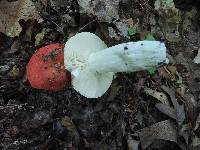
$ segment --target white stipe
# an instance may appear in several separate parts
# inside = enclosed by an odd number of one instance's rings
[[[96,52],[91,54],[88,61],[88,67],[92,70],[90,71],[102,73],[111,72],[117,73],[118,72],[132,72],[136,71],[149,69],[153,67],[157,67],[162,64],[167,63],[166,54],[166,48],[164,44],[158,41],[140,41],[136,42],[130,42],[117,45],[107,48],[101,51]]]

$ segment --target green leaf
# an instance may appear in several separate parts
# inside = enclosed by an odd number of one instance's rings
[[[150,32],[145,38],[145,40],[151,41],[155,41],[156,40],[152,34]]]
[[[156,71],[156,69],[155,68],[151,68],[147,70],[150,75],[154,75]]]
[[[138,33],[137,27],[133,26],[135,27],[130,27],[128,30],[128,35],[131,36],[136,34],[137,33]]]

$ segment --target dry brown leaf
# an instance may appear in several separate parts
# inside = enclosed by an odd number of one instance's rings
[[[149,95],[155,98],[164,104],[165,104],[169,106],[170,106],[169,100],[168,99],[165,93],[161,92],[159,92],[155,90],[149,89],[151,88],[144,87],[144,90],[145,94]]]
[[[41,0],[41,2],[46,8],[48,0]]]
[[[139,134],[140,139],[142,148],[145,149],[150,145],[152,144],[154,140],[156,140],[160,139],[170,141],[177,142],[177,132],[176,128],[173,123],[169,120],[164,120],[166,121],[162,121],[145,128],[143,128]]]
[[[20,70],[16,65],[9,71],[8,75],[12,77],[18,77],[20,74]]]
[[[22,19],[26,21],[29,19],[34,19],[39,21],[42,20],[40,16],[38,11],[37,11],[35,6],[31,0],[20,0],[12,2],[9,2],[5,0],[1,0],[3,1],[0,1],[0,32],[1,32],[8,35],[9,36],[13,37],[18,36],[22,29],[18,21]]]
[[[80,12],[83,13],[92,14],[96,16],[102,22],[107,22],[111,23],[113,19],[114,19],[118,20],[119,18],[118,10],[119,4],[120,1],[118,0],[78,0],[78,3],[80,7]]]
[[[134,140],[129,134],[127,141],[128,146],[128,150],[138,150],[139,148],[139,143],[141,142]]]
[[[195,146],[193,147],[198,146],[200,145],[200,138],[196,136],[192,139],[192,146]]]
[[[198,114],[195,124],[194,130],[197,130],[199,128],[200,124],[200,114]]]
[[[157,109],[166,115],[176,120],[177,120],[176,112],[175,109],[174,109],[167,105],[161,103],[157,103],[155,106]]]
[[[176,80],[177,72],[178,74],[176,67],[174,66],[165,66],[160,68],[159,67],[158,72],[160,76],[170,80],[173,81],[178,80],[177,78]]]
[[[43,40],[45,33],[43,30],[42,32],[38,33],[35,37],[35,46],[38,46],[41,41]]]
[[[174,88],[170,88],[163,85],[161,87],[163,91],[167,93],[169,96],[176,112],[177,119],[177,123],[180,125],[182,125],[184,121],[186,116],[185,113],[185,109],[183,104],[179,104],[176,98],[175,92]]]

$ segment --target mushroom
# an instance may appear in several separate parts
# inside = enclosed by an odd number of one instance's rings
[[[66,78],[66,73],[64,65],[64,53],[63,51],[64,45],[57,43],[53,44],[50,44],[38,49],[32,56],[27,66],[27,77],[30,83],[33,88],[55,91],[61,90],[66,85],[68,81]]]
[[[88,98],[96,98],[100,97],[107,91],[111,84],[115,73],[122,72],[132,72],[141,70],[145,70],[154,67],[158,67],[166,63],[167,63],[168,59],[166,57],[166,48],[164,44],[159,41],[143,41],[123,43],[107,48],[106,44],[97,36],[95,34],[88,32],[79,33],[72,37],[66,42],[64,50],[64,63],[67,70],[70,71],[73,77],[72,84],[74,89],[84,96]]]

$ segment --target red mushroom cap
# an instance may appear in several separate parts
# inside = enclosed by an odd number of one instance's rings
[[[56,91],[60,90],[65,87],[68,81],[66,77],[66,71],[64,65],[64,53],[63,51],[64,45],[57,43],[55,44],[51,44],[41,48],[36,51],[32,56],[27,66],[27,77],[32,87],[39,89],[43,89],[47,90]]]

